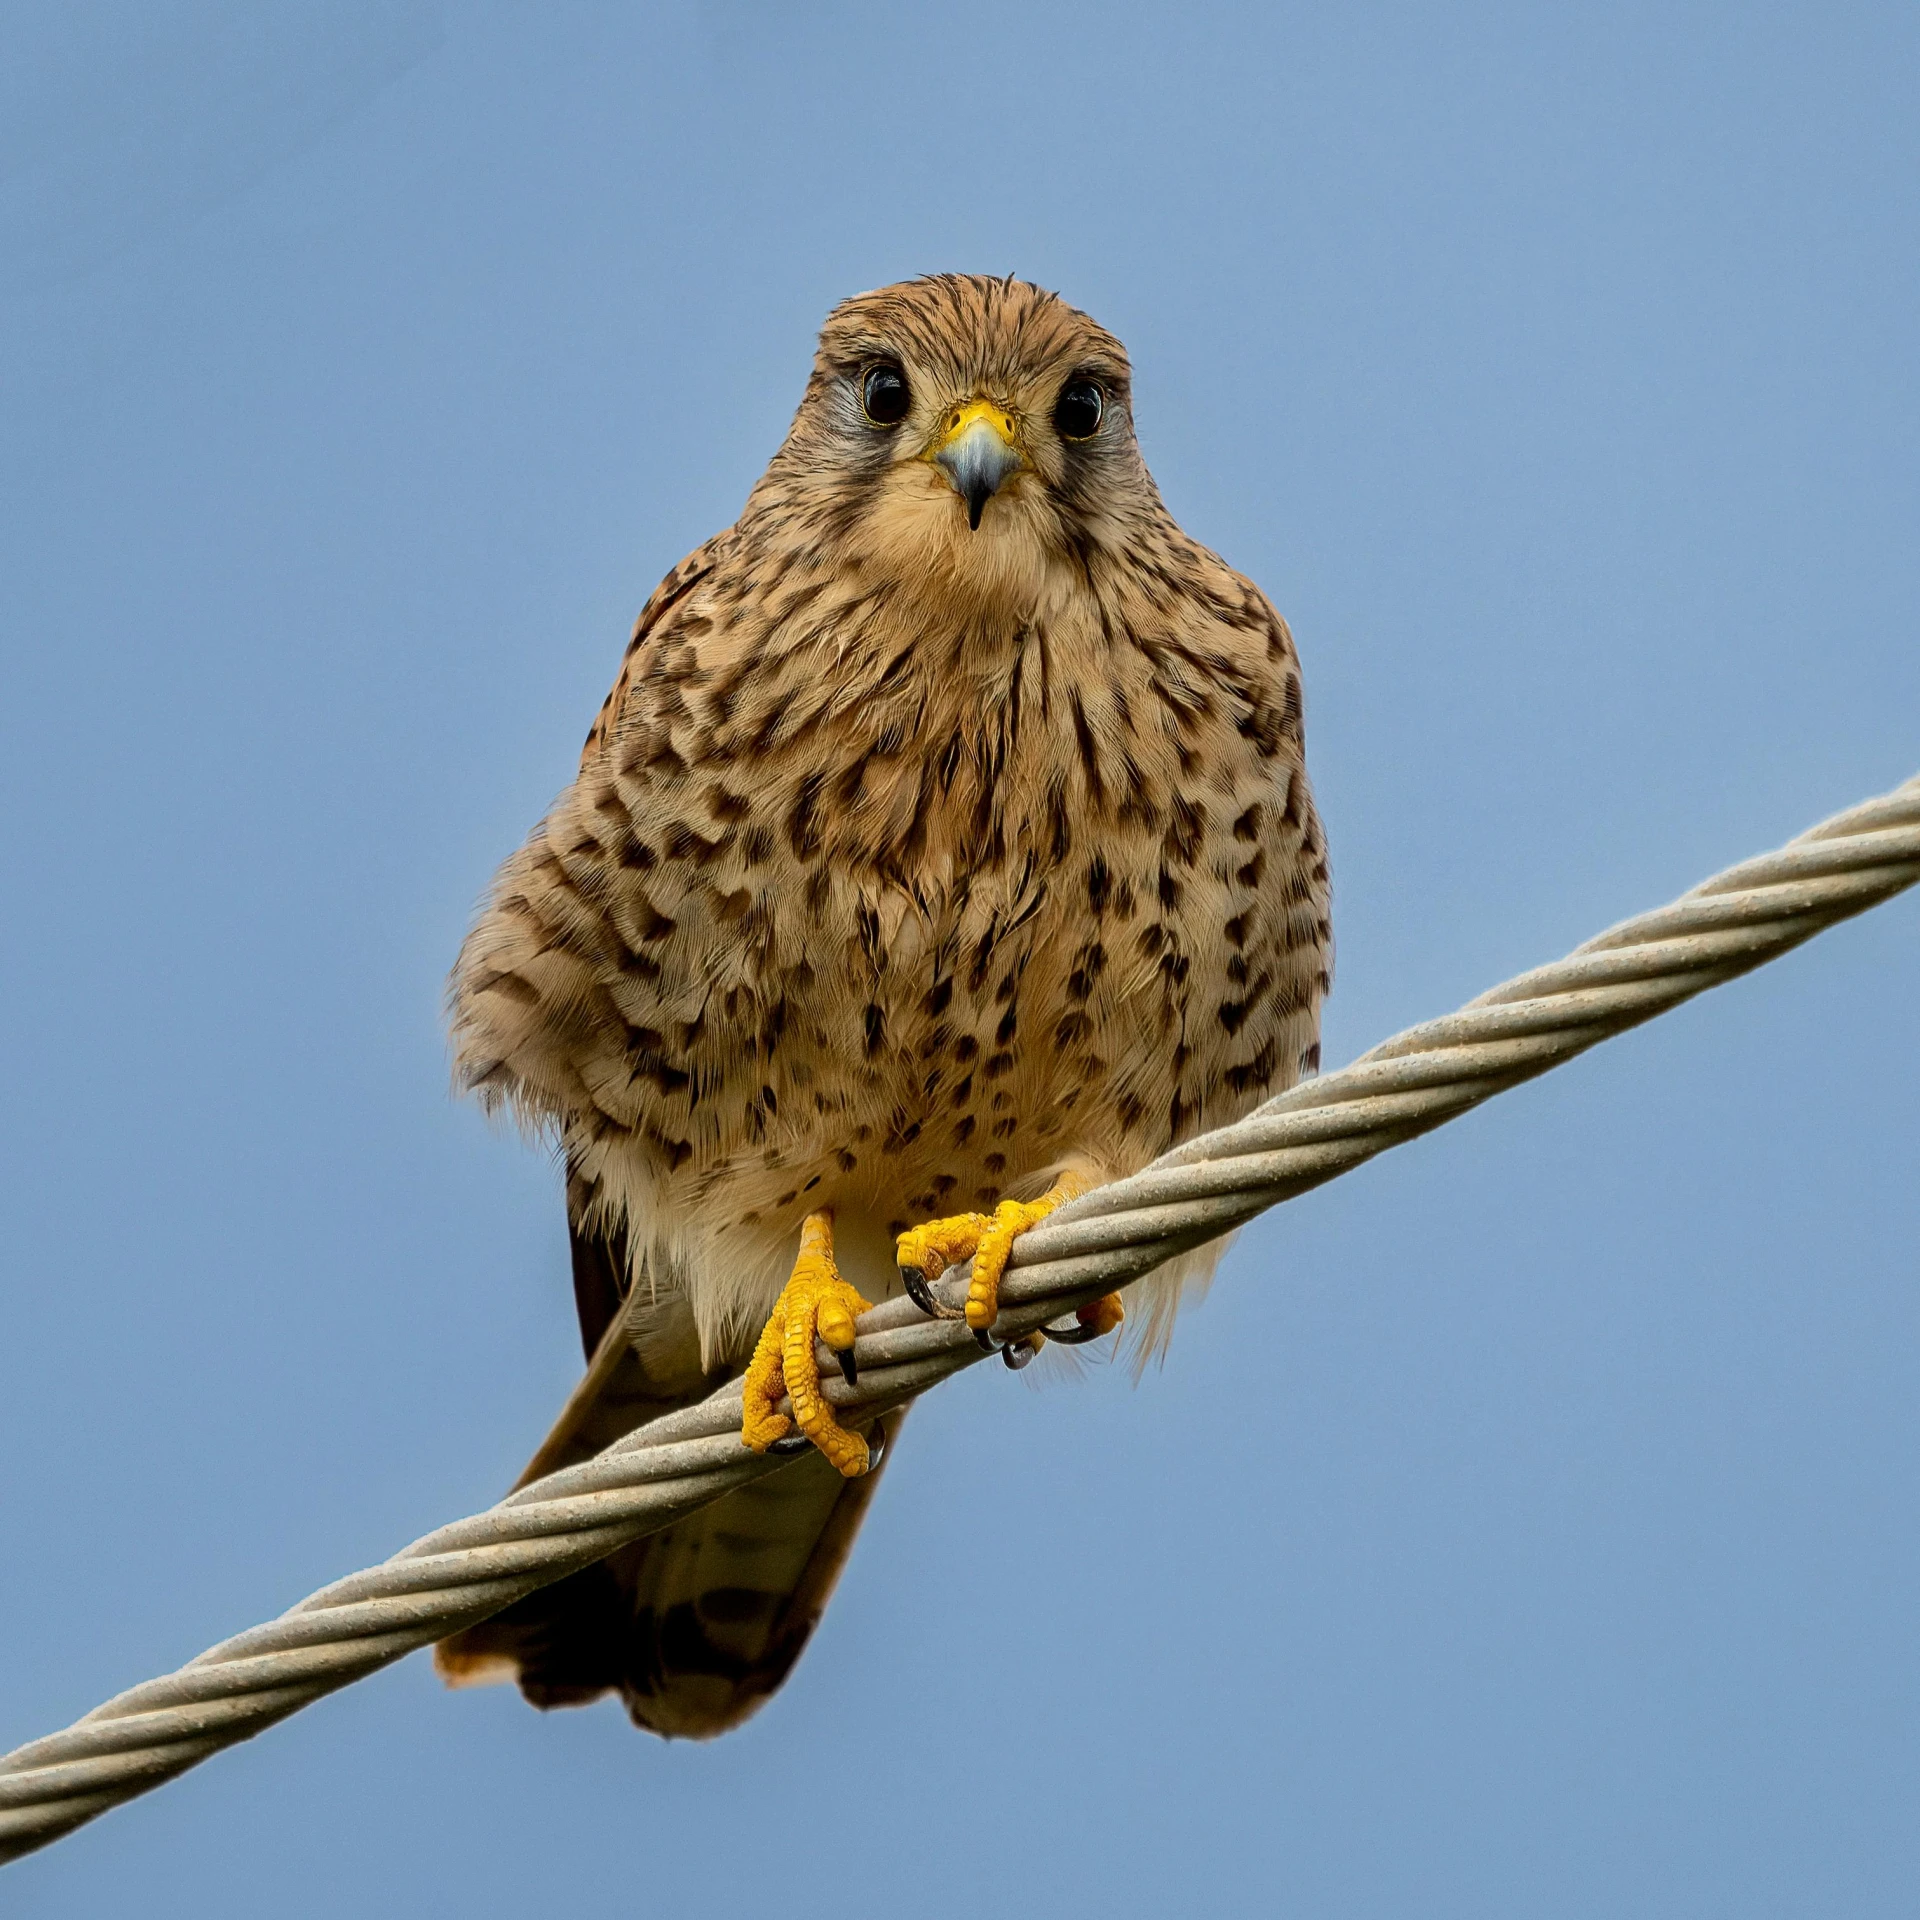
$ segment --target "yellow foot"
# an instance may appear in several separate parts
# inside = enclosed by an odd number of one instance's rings
[[[1015,1239],[1089,1188],[1085,1177],[1063,1176],[1046,1194],[1034,1202],[1001,1201],[992,1216],[971,1213],[926,1223],[899,1236],[896,1260],[907,1273],[923,1277],[924,1284],[911,1290],[917,1297],[951,1265],[970,1256],[973,1268],[963,1317],[982,1341],[998,1316],[1000,1286]],[[1110,1331],[1124,1315],[1117,1294],[1079,1310],[1082,1327],[1095,1310],[1108,1316],[1099,1331]]]
[[[839,1275],[832,1254],[832,1212],[821,1211],[808,1215],[802,1227],[800,1251],[794,1269],[757,1344],[743,1381],[743,1442],[755,1452],[764,1452],[796,1424],[838,1471],[850,1478],[867,1472],[870,1448],[864,1439],[839,1425],[821,1392],[815,1337],[846,1358],[841,1362],[850,1380],[856,1318],[872,1305]],[[783,1395],[792,1399],[793,1419],[776,1410]]]

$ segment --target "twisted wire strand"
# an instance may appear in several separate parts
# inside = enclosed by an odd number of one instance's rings
[[[1727,870],[1665,907],[1619,924],[1555,963],[1518,976],[1448,1015],[1395,1036],[1340,1071],[1293,1088],[1236,1124],[1186,1142],[1141,1172],[1088,1194],[1016,1241],[997,1330],[1012,1339],[1230,1229],[1714,986],[1751,970],[1920,880],[1920,775],[1888,794],[1832,817],[1779,850]],[[788,1463],[741,1446],[739,1383],[634,1433],[590,1461],[541,1477],[486,1511],[434,1531],[385,1562],[325,1587],[276,1619],[219,1644],[175,1672],[125,1691],[69,1727],[0,1758],[0,1863],[18,1858],[336,1691]],[[859,1321],[857,1388],[830,1374],[823,1391],[845,1419],[859,1425],[985,1357],[963,1322],[925,1319],[906,1299],[885,1301]]]

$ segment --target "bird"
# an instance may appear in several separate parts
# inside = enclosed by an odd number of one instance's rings
[[[1261,590],[1180,529],[1147,470],[1134,430],[1131,365],[1119,339],[1057,294],[1015,277],[939,273],[852,297],[828,315],[792,426],[735,522],[673,568],[645,604],[569,787],[497,875],[453,968],[448,1003],[456,1084],[558,1147],[586,1373],[522,1480],[587,1457],[643,1423],[743,1380],[742,1445],[799,1451],[778,1470],[441,1644],[436,1661],[453,1684],[510,1678],[541,1708],[618,1695],[638,1727],[705,1739],[744,1722],[786,1679],[835,1587],[902,1417],[849,1429],[821,1396],[815,1336],[850,1369],[854,1322],[872,1301],[902,1293],[944,1312],[928,1283],[952,1264],[969,1268],[965,1317],[991,1346],[999,1279],[1014,1240],[1066,1199],[1250,1110],[1315,1069],[1332,964],[1328,849],[1305,769],[1302,676],[1291,632]],[[1177,1308],[1205,1287],[1217,1244],[1137,1282],[1127,1329],[1138,1360],[1163,1351]],[[1105,1337],[1125,1315],[1117,1297],[1088,1306],[1063,1339]]]

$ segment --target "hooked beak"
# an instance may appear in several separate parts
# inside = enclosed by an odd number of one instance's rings
[[[1017,444],[1015,420],[1004,409],[982,399],[951,410],[931,456],[966,503],[970,528],[977,531],[986,501],[1026,462]]]

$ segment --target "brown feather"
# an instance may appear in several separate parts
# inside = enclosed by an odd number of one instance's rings
[[[888,1235],[918,1218],[1039,1193],[1057,1171],[1123,1175],[1202,1128],[1234,1120],[1317,1064],[1320,1005],[1331,979],[1328,852],[1306,775],[1300,670],[1289,630],[1259,589],[1186,534],[1162,503],[1133,436],[1130,366],[1118,340],[1053,294],[1015,280],[941,275],[851,299],[830,316],[792,429],[735,523],[679,565],[649,600],[570,787],[498,876],[450,988],[457,1070],[464,1084],[565,1144],[578,1304],[589,1335],[645,1286],[650,1316],[596,1366],[538,1459],[550,1462],[740,1370],[787,1274],[804,1215],[830,1208],[842,1272],[872,1298],[895,1285]],[[808,1465],[639,1546],[556,1601],[525,1603],[517,1671],[552,1699],[619,1684],[644,1724],[717,1727],[788,1664],[844,1555],[864,1495],[832,1491]],[[931,457],[956,407],[983,396],[1013,425],[1021,462],[982,509],[960,497]],[[1130,1325],[1156,1350],[1208,1253],[1140,1282]],[[882,357],[900,368],[912,398],[906,418],[885,427],[862,412],[863,373]],[[1054,422],[1064,384],[1082,379],[1106,396],[1098,431],[1070,442]],[[509,1646],[506,1617],[461,1646]],[[749,1581],[728,1559],[738,1539],[758,1570]]]

